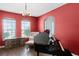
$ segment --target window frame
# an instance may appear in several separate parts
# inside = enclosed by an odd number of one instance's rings
[[[4,20],[14,20],[15,22],[15,28],[14,33],[15,31],[14,35],[15,34],[15,39],[17,35],[16,34],[16,19],[12,18],[4,17],[2,20],[2,36],[3,40],[14,39],[14,38],[9,38],[5,39],[4,36]],[[7,32],[8,32],[8,31],[7,30]]]
[[[49,21],[49,17],[50,19],[51,17],[54,24],[54,33],[53,31],[52,35],[55,35],[55,17],[53,16],[48,16],[48,17],[44,19],[44,30],[46,30],[45,26],[46,28],[46,25],[45,24],[48,19]]]
[[[21,36],[22,38],[26,38],[30,36],[31,30],[31,22],[29,20],[25,19],[24,18],[21,22]],[[30,22],[29,23],[29,35],[25,36],[27,37],[22,37],[22,33],[23,35],[22,30],[23,30],[22,27],[22,21]]]

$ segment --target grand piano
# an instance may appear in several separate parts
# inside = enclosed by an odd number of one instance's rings
[[[62,47],[60,41],[54,37],[49,38],[48,34],[43,32],[44,33],[40,33],[34,37],[34,44],[35,50],[37,53],[37,55],[38,57],[40,52],[53,55],[54,56],[72,56],[71,52],[69,50]],[[52,39],[51,41],[49,40]]]

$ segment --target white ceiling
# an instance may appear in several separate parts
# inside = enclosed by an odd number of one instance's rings
[[[30,11],[32,16],[38,17],[37,16],[43,15],[43,14],[55,9],[58,7],[59,7],[65,4],[66,3],[27,3],[27,11]],[[20,14],[24,9],[25,5],[25,3],[0,3],[0,10],[3,10],[11,12],[18,13]]]

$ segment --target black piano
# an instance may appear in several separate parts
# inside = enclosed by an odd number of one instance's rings
[[[35,52],[36,50],[37,54],[38,57],[40,52],[53,55],[54,56],[72,56],[71,52],[69,50],[65,49],[64,48],[64,52],[62,49],[58,39],[55,38],[56,39],[52,42],[51,40],[49,43],[50,44],[45,44],[43,43],[44,35],[42,32],[39,36],[39,33],[35,38],[34,40],[37,40],[35,41],[34,42]],[[46,34],[45,35],[46,38],[44,39],[48,39],[48,38]],[[52,37],[51,37],[53,41],[54,38]],[[43,36],[43,40],[42,38]],[[47,42],[46,40],[45,42]],[[40,42],[39,43],[39,41],[40,41]],[[41,42],[42,42],[42,43],[41,44]]]

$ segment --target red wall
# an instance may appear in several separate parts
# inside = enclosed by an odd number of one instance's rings
[[[55,33],[56,37],[60,40],[63,46],[63,47],[68,49],[72,52],[79,55],[79,2],[78,4],[76,3],[68,3],[70,4],[65,4],[65,5],[60,7],[45,14],[39,17],[39,22],[38,20],[39,24],[38,22],[39,27],[39,31],[43,31],[44,29],[44,20],[49,16],[54,16],[55,18]]]
[[[16,35],[17,37],[21,37],[21,20],[24,19],[29,19],[29,20],[31,23],[31,32],[35,32],[38,31],[38,24],[37,26],[38,22],[38,21],[36,17],[24,17],[18,14],[9,12],[4,11],[0,10],[0,45],[2,45],[3,44],[2,39],[2,19],[6,17],[15,19],[16,21]]]

